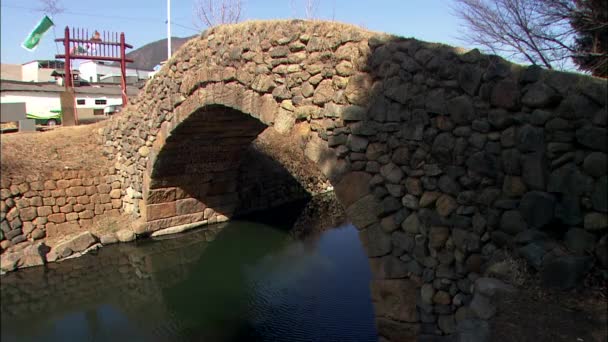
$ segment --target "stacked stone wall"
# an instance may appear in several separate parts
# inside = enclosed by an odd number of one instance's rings
[[[473,286],[481,276],[499,273],[503,247],[524,258],[543,275],[545,283],[571,288],[592,265],[606,268],[606,247],[608,230],[607,181],[607,82],[590,77],[515,65],[497,57],[399,37],[373,33],[334,23],[287,21],[217,27],[187,43],[162,69],[134,102],[105,131],[109,155],[121,164],[139,167],[119,166],[119,173],[135,191],[141,191],[142,180],[154,172],[156,162],[140,153],[142,146],[149,146],[152,156],[162,152],[173,131],[186,123],[189,116],[202,109],[220,104],[254,118],[281,133],[295,137],[294,123],[307,124],[310,131],[302,141],[303,152],[330,180],[351,221],[360,229],[360,235],[369,255],[374,277],[372,292],[381,337],[398,341],[406,336],[453,334],[461,320],[486,319],[493,315],[482,283]]]
[[[105,171],[82,171],[70,170],[53,172],[48,176],[16,176],[3,178],[0,190],[1,219],[0,224],[2,238],[0,243],[2,250],[26,241],[42,239],[46,236],[53,237],[59,237],[73,233],[78,233],[91,226],[94,218],[103,215],[117,215],[124,201],[121,191],[121,183],[113,168]]]

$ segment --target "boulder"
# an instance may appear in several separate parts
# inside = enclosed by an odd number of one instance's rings
[[[63,257],[69,256],[71,254],[76,252],[80,252],[85,250],[92,245],[96,243],[96,237],[88,231],[86,231],[77,235],[69,237],[66,241],[61,242],[53,247],[47,256],[47,261],[54,261]],[[70,251],[70,253],[66,252]]]
[[[521,200],[519,209],[522,216],[531,228],[540,228],[551,222],[554,216],[555,200],[554,196],[546,192],[534,191],[530,191],[523,196]]]
[[[134,232],[133,231],[133,230],[126,228],[128,229],[123,229],[116,232],[116,236],[119,242],[129,242],[135,240],[136,237]]]
[[[592,253],[595,246],[596,239],[594,234],[590,233],[583,229],[579,228],[572,228],[567,231],[564,237],[564,241],[568,249],[577,254]]]

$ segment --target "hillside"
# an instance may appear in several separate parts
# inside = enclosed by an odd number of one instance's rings
[[[126,54],[126,57],[134,60],[134,63],[129,63],[128,67],[147,70],[153,70],[154,67],[167,58],[167,39],[162,39],[145,45]],[[172,37],[172,52],[176,51],[187,41],[195,36],[189,37]]]

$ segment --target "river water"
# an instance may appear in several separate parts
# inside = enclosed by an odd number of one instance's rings
[[[11,273],[0,278],[2,322],[1,331],[2,341],[313,341],[376,341],[376,334],[369,285],[371,275],[366,257],[353,225],[320,222],[301,217],[327,214],[312,210],[303,211],[292,206],[288,211],[282,208],[249,218],[200,229],[158,240],[143,240],[135,243],[106,246],[95,254]],[[302,222],[314,221],[315,231],[307,232]]]

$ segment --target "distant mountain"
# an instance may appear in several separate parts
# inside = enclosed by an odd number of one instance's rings
[[[129,63],[127,67],[147,70],[151,70],[162,61],[167,60],[167,39],[165,38],[145,45],[126,54],[126,57],[134,60],[134,63]],[[181,38],[177,37],[172,37],[172,52],[174,52],[180,48],[183,44],[195,36]]]

